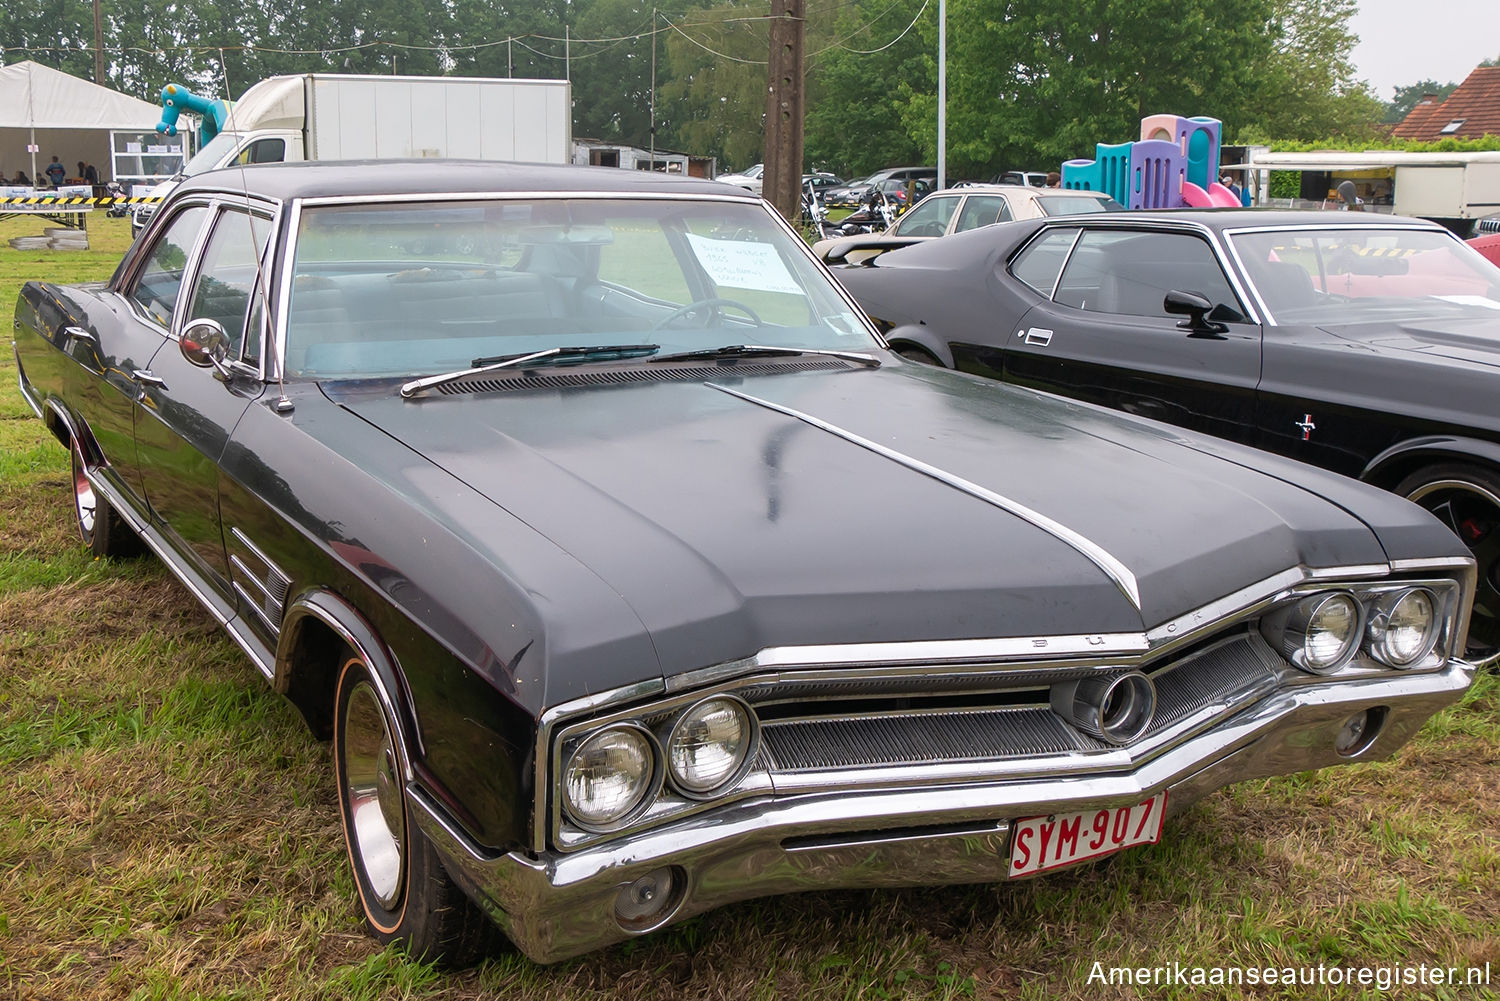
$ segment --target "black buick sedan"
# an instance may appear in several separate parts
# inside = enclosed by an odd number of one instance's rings
[[[1281,453],[1393,490],[1433,511],[1464,540],[1480,564],[1471,653],[1500,651],[1500,269],[1434,223],[1358,213],[1223,211],[1116,214],[995,226],[884,255],[866,267],[838,268],[835,273],[901,353],[909,357],[1082,399]]]
[[[207,173],[178,187],[106,285],[27,284],[17,306],[15,346],[22,392],[72,458],[70,503],[84,541],[102,556],[153,550],[333,748],[334,781],[358,898],[374,935],[455,960],[472,955],[492,922],[540,962],[575,956],[736,900],[797,890],[965,882],[1026,877],[1158,840],[1165,816],[1236,780],[1389,756],[1472,681],[1463,651],[1475,563],[1459,539],[1422,509],[1381,490],[1107,410],[904,361],[885,346],[790,228],[758,198],[720,184],[609,170],[426,161],[266,166]]]

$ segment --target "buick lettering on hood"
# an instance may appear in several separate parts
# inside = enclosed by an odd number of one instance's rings
[[[472,956],[492,923],[541,963],[576,956],[737,900],[808,889],[939,884],[1025,878],[1159,840],[1165,818],[1231,782],[1389,756],[1472,681],[1462,652],[1475,579],[1470,551],[1425,510],[1383,491],[1284,459],[1106,409],[907,362],[891,352],[788,226],[752,195],[710,182],[609,170],[430,161],[256,166],[203,174],[177,188],[106,285],[27,284],[17,306],[14,347],[23,394],[72,458],[70,501],[84,542],[102,556],[154,551],[333,749],[333,771],[355,885],[372,934],[457,961]]]

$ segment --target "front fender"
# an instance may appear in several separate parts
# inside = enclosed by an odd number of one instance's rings
[[[1388,448],[1370,460],[1360,474],[1359,479],[1390,490],[1412,471],[1431,462],[1460,460],[1500,468],[1500,444],[1486,440],[1452,435],[1435,435],[1409,439]]]

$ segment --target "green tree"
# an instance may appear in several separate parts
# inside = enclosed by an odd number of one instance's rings
[[[1234,5],[1206,0],[1094,0],[1064,5],[1052,0],[957,0],[949,6],[948,161],[952,176],[980,176],[1001,168],[1044,169],[1075,157],[1091,157],[1097,142],[1119,142],[1137,138],[1140,118],[1153,113],[1210,114],[1223,120],[1230,131],[1246,118],[1256,91],[1256,72],[1270,57],[1272,40],[1266,36],[1270,0],[1244,0]],[[913,89],[901,114],[907,130],[929,156],[935,153],[936,88]],[[935,65],[936,25],[925,21],[919,25],[926,43],[924,59]]]
[[[807,108],[804,146],[808,167],[831,170],[850,178],[867,174],[881,167],[913,163],[929,154],[903,123],[902,113],[915,92],[935,89],[934,64],[926,58],[924,38],[915,30],[906,31],[923,7],[922,0],[853,0],[827,28],[828,39],[807,58]],[[936,8],[929,4],[923,18],[936,19]]]
[[[1384,108],[1364,83],[1356,79],[1351,54],[1358,39],[1348,24],[1357,10],[1357,0],[1272,0],[1273,11],[1266,32],[1276,42],[1269,60],[1255,73],[1259,95],[1240,131],[1240,138],[1260,140],[1308,140],[1326,136],[1374,137]]]
[[[1435,95],[1438,101],[1444,101],[1457,87],[1456,83],[1439,84],[1435,81],[1428,79],[1406,86],[1393,88],[1394,97],[1386,106],[1381,121],[1388,124],[1395,124],[1403,121],[1425,95]]]

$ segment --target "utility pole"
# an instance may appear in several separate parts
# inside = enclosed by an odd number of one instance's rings
[[[657,61],[657,52],[656,43],[658,12],[657,8],[653,8],[651,27],[651,74],[649,114],[649,131],[650,157],[653,171],[655,167],[655,148],[656,128],[654,115]]]
[[[799,214],[804,134],[803,64],[805,31],[805,0],[773,0],[770,36],[767,109],[765,119],[765,153],[762,195],[789,221],[795,222]]]
[[[99,85],[105,85],[105,68],[103,48],[102,19],[100,0],[93,0],[94,50],[94,62],[95,82]]]

